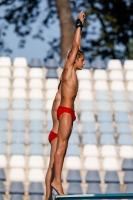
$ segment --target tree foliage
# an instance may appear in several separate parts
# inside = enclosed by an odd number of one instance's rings
[[[68,27],[65,31],[72,37],[68,38],[58,38],[52,37],[50,43],[50,51],[48,51],[48,56],[54,56],[56,53],[61,54],[61,59],[64,58],[69,45],[60,45],[60,42],[64,44],[70,43],[72,41],[74,29],[73,20],[75,20],[78,13],[83,10],[86,14],[86,20],[82,35],[82,49],[84,50],[86,57],[90,60],[92,60],[99,56],[104,59],[113,58],[117,58],[122,60],[127,58],[131,58],[132,50],[130,47],[131,42],[133,38],[133,1],[129,0],[75,0],[61,0],[62,4],[59,4],[60,0],[45,0],[47,6],[42,10],[41,8],[43,0],[18,0],[1,0],[0,3],[1,10],[5,10],[0,14],[0,50],[3,50],[7,52],[11,52],[11,50],[7,48],[5,39],[4,38],[8,29],[11,24],[14,26],[14,30],[16,34],[20,37],[20,42],[19,46],[23,47],[25,43],[26,36],[32,33],[32,26],[36,21],[39,17],[43,10],[43,19],[40,21],[40,25],[33,37],[38,39],[45,40],[45,28],[50,26],[58,20],[60,21],[61,29],[61,34],[64,29],[62,25],[64,23],[64,19],[69,19],[68,15],[74,19],[69,22],[72,28]],[[71,9],[68,12],[63,12],[65,18],[61,18],[60,12],[63,7],[63,2],[66,7],[66,11],[67,11],[69,3]]]

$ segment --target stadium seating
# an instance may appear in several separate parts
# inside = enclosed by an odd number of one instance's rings
[[[80,183],[70,183],[67,190],[67,194],[71,195],[74,194],[82,194],[83,193],[82,190]]]
[[[87,171],[87,172],[86,176],[85,181],[89,183],[100,183],[101,182],[99,172],[95,170],[96,171],[92,170],[91,171]]]
[[[104,178],[104,182],[107,183],[119,183],[120,182],[119,179],[117,171],[107,171]]]
[[[89,183],[86,191],[87,194],[94,194],[92,193],[98,194],[102,193],[101,188],[99,183]]]
[[[18,67],[16,68],[21,67],[23,68],[24,66],[24,68],[27,67],[28,63],[27,65],[27,61],[25,57],[16,57],[13,62],[13,67],[15,67],[13,68]]]
[[[0,57],[0,68],[2,67],[6,67],[4,68],[9,67],[12,65],[10,57],[8,57],[2,56],[4,57]]]
[[[67,182],[82,182],[81,175],[79,170],[69,170],[67,176]]]
[[[67,194],[97,193],[132,192],[133,184],[132,175],[133,177],[133,135],[132,137],[133,128],[132,124],[133,120],[133,60],[125,60],[123,67],[120,60],[110,59],[105,69],[105,62],[98,60],[90,64],[86,61],[86,65],[82,70],[77,72],[79,83],[79,88],[75,103],[75,110],[77,118],[73,125],[73,129],[69,141],[63,169],[62,177],[63,187]],[[48,59],[44,67],[39,59],[32,59],[29,65],[25,57],[16,57],[12,63],[10,57],[0,57],[0,200],[22,200],[26,199],[33,200],[43,200],[46,192],[45,181],[45,177],[49,162],[51,146],[48,141],[48,135],[51,130],[53,125],[51,113],[52,104],[59,84],[58,72],[62,70],[54,59]],[[57,192],[53,191],[52,195],[55,196]]]

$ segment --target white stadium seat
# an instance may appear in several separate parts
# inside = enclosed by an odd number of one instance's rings
[[[79,80],[84,79],[82,80],[88,79],[86,80],[91,79],[92,79],[91,71],[88,69],[82,69],[84,70],[79,70],[77,73],[78,78]]]
[[[6,88],[0,88],[0,98],[2,98],[9,99],[10,97],[10,90]]]
[[[9,177],[9,181],[21,181],[21,182],[25,181],[25,177],[26,179],[25,174],[25,173],[24,169],[18,168],[12,168],[11,170],[10,168]]]
[[[111,145],[103,145],[101,148],[101,156],[104,157],[117,157],[117,154],[115,146]]]
[[[46,101],[48,99],[53,99],[53,101],[57,92],[57,89],[50,89],[46,91],[45,93],[45,97]]]
[[[11,84],[10,85],[10,80],[7,78],[0,78],[0,88],[10,88]]]
[[[103,159],[102,168],[103,166],[103,170],[110,171],[116,170],[115,171],[119,170],[119,166],[117,158],[111,157],[106,157]]]
[[[0,168],[6,168],[7,166],[7,159],[5,155],[0,155]]]
[[[125,80],[128,81],[133,81],[133,71],[127,71],[125,75]]]
[[[79,100],[93,100],[93,93],[91,91],[85,90],[80,90],[78,93]]]
[[[95,90],[108,90],[108,85],[106,81],[99,81],[99,80],[95,82],[94,87]]]
[[[12,65],[10,57],[0,57],[0,67],[11,67]]]
[[[87,80],[79,80],[79,90],[85,89],[90,90],[92,90],[92,85],[91,81]]]
[[[29,159],[28,164],[28,168],[44,168],[44,161],[42,156],[30,156]]]
[[[81,169],[82,168],[81,165],[81,161],[79,157],[75,156],[69,156],[65,158],[65,168],[68,169]]]
[[[25,89],[14,89],[12,93],[12,98],[15,99],[26,99],[27,97]]]
[[[23,78],[15,78],[13,81],[12,87],[15,88],[21,88],[26,89],[27,87],[27,83],[25,79]]]
[[[27,67],[28,63],[27,65],[27,61],[25,57],[16,57],[13,62],[13,67]]]
[[[9,164],[9,167],[14,168],[25,168],[26,166],[25,157],[21,155],[14,155],[12,156],[11,156]]]
[[[43,100],[44,99],[42,90],[38,89],[31,89],[29,92],[29,99],[39,99]]]
[[[120,147],[119,156],[122,158],[133,158],[133,147],[131,146],[124,145]]]
[[[48,155],[47,157],[46,166],[48,169],[49,165],[50,157]]]
[[[38,89],[43,89],[43,83],[41,79],[30,79],[29,84],[29,89],[40,88]]]
[[[53,101],[54,100],[50,99],[46,101],[45,106],[46,111],[51,110],[52,109]]]
[[[113,81],[112,80],[111,85],[110,87],[112,91],[124,91],[125,89],[124,83],[121,81]]]
[[[93,156],[91,157],[98,157],[99,156],[98,147],[95,145],[84,145],[83,150],[83,156],[85,157],[89,156],[89,157]]]
[[[106,70],[102,70],[98,69],[94,71],[93,79],[96,80],[107,80],[108,79],[107,75]]]
[[[44,172],[42,169],[30,169],[28,175],[28,180],[31,182],[44,182],[45,179]]]
[[[43,79],[44,77],[43,73],[43,69],[39,68],[30,68],[29,75],[30,80],[32,78],[38,78]]]
[[[120,80],[123,80],[123,75],[121,71],[117,70],[114,70],[110,71],[109,75],[109,79],[112,80],[118,80],[116,81]]]
[[[86,157],[84,161],[84,168],[88,170],[100,170],[100,163],[98,158],[96,157]]]
[[[116,59],[110,59],[108,63],[107,69],[112,70],[121,70],[122,69],[122,65],[120,60]]]
[[[127,84],[127,91],[133,91],[133,81],[129,81]]]
[[[124,69],[127,70],[133,70],[133,60],[125,60],[124,65]]]
[[[15,68],[13,71],[13,78],[27,78],[27,70],[24,68]]]
[[[11,72],[9,68],[2,68],[4,67],[0,68],[0,77],[5,78],[3,77],[7,78],[11,78]]]
[[[52,121],[52,119],[51,110],[49,110],[48,112],[47,110],[46,119],[48,121]]]
[[[58,79],[46,79],[45,85],[45,89],[56,89],[57,90],[58,89],[59,81]]]

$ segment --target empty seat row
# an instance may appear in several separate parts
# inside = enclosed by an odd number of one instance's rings
[[[41,111],[40,109],[32,110],[31,110],[28,112],[24,110],[20,109],[16,110],[12,110],[12,111],[9,115],[7,110],[1,109],[0,110],[0,120],[42,120],[46,118],[47,121],[52,121],[51,112],[52,111],[47,111],[46,115],[45,117],[45,112]],[[127,113],[126,112],[124,107],[123,110],[117,109],[118,113],[117,112],[115,118],[117,123],[122,122],[129,122],[129,118]],[[93,112],[89,111],[82,111],[80,115],[80,121],[82,122],[86,121],[95,122],[95,116]],[[112,118],[110,113],[108,112],[103,112],[99,113],[97,120],[100,122],[112,122]],[[109,111],[105,109],[105,110],[103,109],[103,111]],[[105,108],[107,108],[106,105],[105,103]],[[122,113],[120,113],[118,112],[122,111]],[[118,106],[117,108],[119,108]],[[78,119],[78,116],[77,117]]]
[[[110,59],[108,63],[108,66],[107,67],[109,70],[118,69],[118,70],[122,69],[122,65],[120,60],[118,59]],[[24,57],[16,57],[13,62],[13,67],[27,67],[28,64],[26,58]],[[0,57],[0,67],[8,67],[12,66],[12,63],[10,57],[8,57],[2,56],[4,57]],[[131,60],[125,60],[123,67],[127,70],[130,69],[132,70],[133,68],[133,61]],[[41,63],[40,59],[32,59],[31,62],[31,67],[41,67]],[[57,66],[56,60],[55,62],[53,59],[49,59],[46,63],[46,66],[51,67],[53,66],[54,63],[54,66]],[[95,68],[97,67],[97,64],[99,69],[101,67],[99,66],[105,65],[103,61],[101,60],[95,60],[92,65],[96,65]],[[89,65],[88,61],[86,61],[87,63],[87,65]],[[105,66],[104,67],[105,69]]]
[[[16,57],[13,62],[13,66],[16,67],[27,67],[28,64],[26,58],[24,57]],[[11,59],[12,58],[8,57],[2,56],[4,57],[0,57],[0,67],[11,67],[12,65]]]
[[[45,103],[43,107],[43,101],[42,101],[38,99],[34,99],[29,101],[28,106],[25,104],[27,104],[25,100],[23,99],[16,99],[12,101],[11,106],[12,109],[22,109],[24,110],[30,108],[28,109],[39,110],[43,110],[45,108],[46,104]],[[94,103],[93,105],[92,101],[81,101],[80,104],[80,111],[94,111]],[[101,101],[99,102],[98,102],[96,107],[95,109],[99,111],[109,111],[111,110],[110,103],[107,101]],[[115,103],[114,104],[114,110],[118,111],[119,113],[119,109],[121,112],[124,110],[128,111],[127,110],[127,108],[126,103],[121,102],[123,101],[119,101]],[[3,110],[9,109],[9,101],[6,99],[0,99],[0,109]],[[121,106],[125,106],[125,108],[124,108],[118,107],[118,103]],[[131,112],[133,109],[133,103],[131,106]],[[105,105],[105,109],[104,107],[103,105]],[[121,111],[120,109],[121,108]]]
[[[14,120],[28,120],[26,119],[33,120],[44,120],[45,118],[45,113],[39,110],[31,110],[29,114],[30,115],[27,115],[25,110],[14,110],[13,109],[12,114],[9,118],[7,110],[0,110],[0,120],[9,120],[7,119]]]
[[[126,170],[130,168],[133,163],[132,162],[131,160],[131,164],[128,163],[128,160],[127,163],[125,163],[125,168],[124,167],[123,168],[124,164],[123,162],[122,165],[121,167],[120,165],[120,164],[116,158],[112,157],[108,157],[104,158],[102,163],[100,163],[99,159],[96,157],[86,157],[83,163],[82,164],[80,158],[75,156],[72,157],[68,156],[70,157],[66,157],[64,168],[69,169],[78,169],[82,170],[80,169],[93,170],[100,170],[100,169],[108,171],[117,171],[121,169],[122,166],[122,170],[123,169],[127,168],[126,169]],[[129,164],[129,166],[127,165]],[[129,161],[130,163],[130,160]]]
[[[77,169],[96,170],[100,170],[100,169],[108,171],[115,171],[121,170],[120,162],[119,162],[118,158],[114,157],[104,157],[100,163],[101,159],[99,161],[99,158],[95,156],[88,156],[84,158],[84,162],[82,161],[81,163],[81,160],[79,156],[66,156],[65,161],[64,168],[67,169]],[[39,169],[43,168],[47,168],[48,166],[49,161],[49,157],[47,157],[47,161],[44,162],[43,159],[42,155],[38,155],[35,153],[28,156],[31,156],[29,157],[29,161],[26,166],[26,162],[24,156],[15,154],[16,155],[12,155],[10,160],[9,163],[7,162],[7,159],[5,155],[0,155],[1,160],[0,161],[0,167],[2,168],[6,168],[7,166],[8,163],[10,167],[11,168],[24,168],[27,166],[29,168],[35,168]],[[129,159],[133,158],[132,151],[129,156],[128,154],[127,157],[124,153],[124,151],[122,152],[121,150],[121,153],[123,153],[124,157],[123,159]],[[73,160],[75,162],[70,162]],[[126,153],[128,153],[127,150]],[[19,164],[18,162],[19,160]],[[130,156],[131,155],[131,158]],[[37,162],[34,162],[35,161]],[[123,167],[123,164],[122,165]]]
[[[35,99],[30,100],[28,104],[28,106],[26,103],[24,99],[16,99],[11,102],[13,103],[10,103],[11,107],[11,109],[18,110],[16,109],[21,110],[27,109],[34,110],[44,110],[48,111],[51,110],[53,103],[53,99],[49,99],[45,101],[45,103],[43,102],[43,98],[42,100],[38,99],[35,98]],[[1,99],[0,102],[0,109],[10,109],[9,103],[7,99]]]
[[[40,89],[32,89],[28,92],[24,89],[14,89],[11,94],[11,91],[5,88],[0,88],[0,99],[10,99],[8,98],[17,99],[38,99],[42,100],[47,99],[54,99],[55,95],[57,91],[57,89],[53,89],[46,91],[46,93],[44,92]]]
[[[83,148],[83,152],[82,152],[84,157],[90,156],[99,157],[97,156],[106,157],[117,157],[118,155],[117,151],[116,150],[115,146],[111,145],[106,145],[102,146],[100,152],[96,145],[85,145]],[[121,146],[119,152],[119,156],[122,158],[133,158],[133,150],[132,146],[128,146],[124,145],[126,146]]]
[[[16,109],[23,110],[27,109],[34,110],[44,110],[44,108],[47,112],[47,110],[51,110],[52,105],[53,103],[53,99],[52,99],[45,101],[45,102],[44,104],[43,100],[37,99],[33,99],[28,102],[28,106],[25,100],[23,99],[17,99],[13,100],[10,104],[8,100],[9,99],[0,99],[0,109],[2,110],[11,109],[9,108],[16,110]]]
[[[67,182],[84,182],[84,181],[88,183],[100,183],[101,181],[100,175],[98,171],[97,170],[93,170],[87,171],[85,176],[82,181],[82,179],[81,174],[79,170],[68,170],[67,176],[66,179]],[[107,183],[120,183],[119,176],[117,171],[106,171],[105,175],[104,176],[104,182]],[[123,178],[123,182],[127,184],[128,183],[133,183],[132,177],[133,173],[133,171],[125,171]],[[0,171],[0,181],[6,181],[6,177],[4,169],[1,168]],[[19,188],[23,188],[22,186],[22,182],[20,185],[14,182],[14,183],[11,184],[10,188],[17,188],[19,192]],[[30,186],[33,185],[37,185],[37,183],[31,183]],[[62,178],[63,180],[65,179],[63,178]]]
[[[107,74],[106,70],[101,70],[97,69],[96,71],[95,69],[93,76],[93,80],[111,80],[109,81],[118,80],[123,80],[125,79],[127,81],[132,81],[133,73],[133,71],[127,71],[124,75],[122,71],[117,70],[113,70]],[[79,88],[80,86],[80,81],[82,82],[83,79],[80,79],[80,73],[82,73],[81,71],[78,75],[80,80],[79,83]],[[89,79],[91,78],[89,77],[88,77]],[[86,82],[87,84],[87,81]],[[89,84],[89,81],[88,82]]]
[[[12,182],[9,189],[9,194],[21,195],[25,194],[25,192],[23,184],[20,182]],[[44,195],[45,192],[44,191],[42,183],[31,183],[29,187],[28,192],[31,195]],[[68,186],[67,190],[67,194],[69,194],[69,195],[74,193],[75,194],[81,194],[83,193],[82,188],[80,183],[70,183]],[[87,194],[92,193],[99,193],[98,194],[102,193],[101,186],[97,183],[89,183],[86,192]],[[106,190],[106,193],[121,193],[120,185],[117,183],[109,183]],[[126,189],[125,192],[128,192],[128,188],[131,188],[132,186],[132,184],[128,184]],[[3,188],[2,192],[4,195],[5,191],[5,188]]]
[[[98,131],[96,128],[94,122],[85,121],[82,123],[82,127],[81,132],[84,133],[96,133],[97,131],[101,133],[102,134],[112,134],[113,136],[114,132],[117,132],[116,133],[121,135],[122,134],[130,135],[131,133],[131,129],[130,124],[126,123],[118,123],[115,131],[112,123],[106,122],[104,122],[100,123]],[[27,127],[29,132],[45,132],[45,129],[43,125],[43,121],[39,120],[31,120],[28,126]],[[19,119],[12,122],[11,128],[10,130],[14,132],[25,132],[26,130],[25,117],[24,120],[19,120]],[[0,120],[0,131],[2,132],[6,132],[8,129],[8,124],[6,120]],[[46,129],[46,133],[48,133],[51,131],[52,125],[52,121],[49,121],[47,124]],[[79,133],[77,123],[73,123],[75,124],[73,129],[73,133]]]
[[[43,123],[42,121],[34,120],[30,122],[28,127],[30,132],[43,132],[44,130]],[[11,127],[11,131],[18,132],[25,132],[26,130],[26,125],[24,120],[16,120],[14,121],[13,122]],[[8,126],[7,121],[4,120],[0,120],[0,131],[6,131],[8,130]],[[50,129],[52,126],[51,124],[51,126]]]
[[[96,130],[95,121],[89,121],[89,117],[87,121],[86,117],[82,124],[82,130],[80,130],[84,133],[94,133],[98,130]],[[114,134],[115,130],[112,123],[111,122],[107,122],[103,121],[99,124],[99,129],[98,129],[101,134],[106,134],[106,133],[110,134],[108,133]],[[120,123],[119,121],[116,127],[116,132],[119,134],[131,134],[131,129],[130,124],[123,121],[123,122],[121,121]],[[76,131],[78,131],[77,129]],[[117,115],[116,116],[117,118]]]
[[[129,146],[133,144],[133,140],[130,134],[122,134],[118,137],[117,141],[114,136],[110,134],[106,134],[106,133],[101,135],[100,139],[98,139],[96,135],[93,133],[86,133],[82,135],[81,143],[78,134],[73,132],[69,140],[69,144],[73,144],[80,145],[80,144],[84,145],[89,144],[96,145],[100,144],[101,145],[117,145],[117,144],[121,146],[125,145]],[[45,140],[44,137],[44,132],[31,132],[27,139],[27,134],[24,134],[24,132],[13,132],[9,139],[7,136],[7,133],[2,131],[1,133],[0,131],[0,142],[3,143],[13,143],[30,144],[34,143],[41,144],[48,144],[48,135],[45,134]]]
[[[124,134],[120,135],[118,139],[117,138],[117,142],[113,135],[109,134],[105,134],[101,135],[100,140],[99,138],[99,143],[98,140],[95,134],[91,133],[93,134],[84,134],[82,138],[82,143],[83,145],[90,144],[99,145],[97,144],[104,145],[117,145],[117,144],[121,146],[127,145],[128,146],[132,145],[133,144],[133,140],[131,136],[132,135],[128,135]]]
[[[9,154],[11,155],[26,155],[26,149],[24,144],[20,143],[12,143]],[[44,153],[44,149],[42,144],[36,143],[31,143],[29,147],[28,154],[29,155],[42,155],[43,157]],[[7,155],[8,153],[7,147],[5,143],[0,143],[0,154],[5,155]]]
[[[27,93],[25,89],[14,89],[11,94],[11,91],[9,89],[5,88],[0,88],[0,99],[7,99],[11,98],[16,99],[28,99],[26,98],[33,99],[39,99],[43,100],[45,96],[42,90],[40,89],[32,89],[28,92]],[[80,101],[85,100],[92,101],[94,99],[92,91],[86,90],[79,90],[79,92],[77,96],[78,97]],[[109,101],[109,96],[107,91],[101,90],[103,91],[97,91],[96,96],[97,97],[95,97],[97,101]],[[51,89],[49,93],[47,90],[46,94],[46,98],[52,98],[53,100],[55,93],[56,91],[57,93],[57,89]],[[129,101],[133,101],[133,94],[132,91],[129,95]],[[124,101],[123,98],[119,98],[118,96],[118,101]],[[131,87],[131,91],[133,90],[132,88],[133,84]],[[38,95],[35,95],[36,94]],[[50,94],[50,97],[49,96]]]
[[[54,88],[57,89],[58,85],[58,81],[59,83],[58,79],[48,79],[43,83],[44,82],[40,79],[35,78],[33,79],[29,79],[31,80],[27,83],[26,79],[22,78],[16,78],[14,79],[12,85],[11,82],[8,78],[0,78],[0,88],[16,88],[31,89],[35,88],[42,89],[46,89],[46,90],[51,88],[54,89]]]

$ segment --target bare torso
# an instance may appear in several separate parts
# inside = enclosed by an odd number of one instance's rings
[[[78,81],[76,72],[73,67],[73,66],[68,67],[70,68],[64,68],[62,75],[61,93],[61,101],[60,105],[66,107],[68,107],[74,110],[74,101],[76,97],[78,89]]]
[[[60,104],[61,98],[61,90],[60,92],[61,88],[61,85],[59,85],[59,88],[56,94],[55,98],[53,102],[52,109],[52,114],[53,126],[52,131],[56,133],[58,132],[59,120],[58,122],[57,115],[57,110]]]

